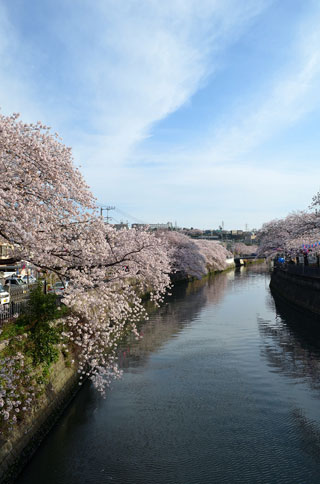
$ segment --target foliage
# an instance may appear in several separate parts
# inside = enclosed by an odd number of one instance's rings
[[[169,255],[173,269],[183,277],[191,277],[200,278],[211,272],[225,270],[227,267],[226,259],[233,256],[218,242],[200,239],[192,239],[183,233],[174,231],[159,232],[158,236],[167,243]]]
[[[294,256],[301,252],[303,244],[312,244],[320,239],[320,215],[316,212],[311,212],[302,211],[298,212],[294,212],[282,219],[276,219],[264,224],[257,235],[260,241],[258,255],[265,255],[269,257],[273,257],[278,253],[286,254],[289,256]]]
[[[49,366],[58,359],[59,352],[56,346],[61,341],[61,328],[57,325],[53,325],[53,321],[68,314],[70,310],[65,306],[57,306],[57,296],[54,294],[45,294],[42,287],[39,283],[30,293],[27,310],[17,319],[16,326],[22,326],[27,333],[29,338],[28,354],[31,356],[34,366],[44,364]]]
[[[207,273],[205,256],[200,253],[199,249],[194,240],[180,232],[174,231],[157,232],[157,237],[165,241],[170,259],[173,271],[179,274],[182,278],[193,277],[200,278]]]
[[[32,345],[30,349],[30,353],[32,354],[33,364],[36,366],[40,364],[45,363],[49,365],[54,362],[57,361],[59,353],[58,349],[56,347],[60,340],[60,335],[58,329],[52,326],[51,326],[49,322],[40,321],[31,329],[30,334],[30,340],[32,341]]]
[[[247,255],[256,254],[258,250],[258,246],[256,245],[247,245],[243,243],[239,242],[234,245],[234,249],[233,250],[234,254],[243,255]]]
[[[8,341],[14,338],[19,335],[22,335],[24,332],[24,326],[19,324],[18,325],[16,320],[8,322],[1,328],[0,333],[0,342],[3,341]]]
[[[50,321],[62,317],[68,313],[68,308],[63,305],[57,305],[57,296],[54,294],[45,294],[42,287],[40,283],[36,287],[31,290],[26,311],[18,318],[17,325],[27,326],[32,327],[41,322]]]
[[[205,257],[206,262],[207,272],[221,271],[226,269],[228,267],[225,259],[233,258],[233,254],[228,251],[225,247],[218,242],[200,239],[195,242],[199,248],[200,253]]]
[[[0,116],[0,171],[2,182],[0,188],[0,235],[13,246],[11,255],[30,262],[42,270],[52,271],[60,280],[71,282],[65,291],[64,304],[71,309],[65,324],[64,339],[77,346],[79,354],[79,371],[90,375],[101,392],[113,376],[118,376],[114,353],[114,344],[126,326],[137,334],[135,323],[146,315],[140,295],[149,289],[151,298],[157,303],[161,301],[169,284],[170,263],[165,247],[153,234],[144,231],[132,230],[117,231],[105,223],[98,213],[94,199],[80,173],[74,166],[70,149],[63,145],[57,135],[52,135],[47,127],[40,124],[27,124],[20,121],[17,114],[9,117]],[[40,326],[34,332],[38,341],[43,341]],[[50,312],[49,303],[44,309]],[[45,332],[49,333],[49,328],[45,328]]]
[[[30,411],[36,397],[36,383],[31,361],[21,351],[17,351],[17,344],[10,353],[9,348],[4,354],[0,354],[0,421],[2,420],[4,424],[9,425],[16,423],[26,411]]]
[[[57,360],[59,355],[58,345],[61,341],[62,324],[52,323],[57,318],[68,313],[68,307],[57,308],[57,296],[51,294],[47,295],[43,293],[42,287],[39,285],[31,291],[27,311],[16,320],[5,325],[1,334],[1,340],[4,346],[0,354],[0,419],[10,424],[17,422],[26,410],[30,409],[35,399],[41,390],[41,386],[48,381],[50,365]]]

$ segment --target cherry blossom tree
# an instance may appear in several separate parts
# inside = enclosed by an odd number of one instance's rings
[[[173,270],[178,278],[183,278],[192,277],[201,278],[207,273],[205,256],[201,254],[195,241],[182,233],[175,231],[158,231],[157,236],[166,242],[168,247],[168,255],[170,259]]]
[[[0,186],[0,235],[12,246],[12,256],[30,262],[39,268],[52,272],[62,281],[69,281],[63,302],[71,308],[71,315],[66,319],[63,338],[77,348],[77,360],[81,377],[90,376],[98,388],[102,391],[111,378],[119,374],[116,364],[116,353],[117,343],[124,331],[129,329],[137,335],[136,322],[147,315],[140,299],[144,293],[149,292],[151,298],[156,304],[160,302],[170,282],[169,275],[171,268],[166,249],[161,240],[146,231],[127,230],[117,231],[98,216],[95,200],[78,169],[74,165],[70,148],[65,147],[56,134],[52,135],[49,128],[40,123],[28,124],[21,122],[17,114],[7,117],[0,114],[0,172],[2,182]]]
[[[304,245],[310,245],[320,240],[320,216],[315,212],[300,211],[292,213],[282,219],[276,219],[264,224],[258,233],[260,244],[258,254],[272,257],[279,253],[287,254],[289,256],[293,256],[299,253]]]
[[[223,245],[218,242],[202,239],[195,240],[200,252],[205,258],[206,262],[207,272],[214,271],[220,271],[225,270],[228,266],[227,259],[233,259],[233,254],[226,249]]]
[[[227,268],[226,259],[234,257],[218,242],[200,239],[193,239],[182,233],[174,231],[159,232],[158,236],[165,240],[169,247],[168,252],[173,268],[180,277],[193,277],[200,278],[212,271],[220,271]]]
[[[251,255],[252,253],[256,253],[258,249],[258,246],[256,245],[247,245],[241,242],[239,242],[234,245],[234,250],[232,251],[236,254],[241,255]]]

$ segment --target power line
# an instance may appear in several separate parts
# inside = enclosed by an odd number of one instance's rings
[[[147,225],[147,223],[128,213],[123,211],[118,208],[116,208],[117,213],[118,212],[125,217],[133,220],[137,223],[138,223],[142,224]]]
[[[101,206],[100,209],[100,215],[103,216],[103,212],[104,210],[107,211],[106,222],[108,224],[110,219],[112,219],[113,218],[109,216],[109,211],[114,210],[115,210],[115,207],[113,206],[104,206],[106,207]]]
[[[110,206],[106,204],[97,204],[100,209],[100,214],[102,217],[102,213],[105,209],[107,212],[107,222],[110,220],[117,220],[113,217],[109,216],[109,212],[110,210],[114,210],[121,215],[127,219],[130,219],[137,223],[145,225],[148,225],[148,223],[138,218],[133,215],[126,212],[114,206]]]

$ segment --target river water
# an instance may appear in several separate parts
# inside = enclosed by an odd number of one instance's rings
[[[146,484],[234,484],[320,484],[320,348],[318,323],[290,309],[273,298],[269,289],[270,276],[263,266],[254,266],[246,271],[223,273],[207,281],[178,286],[167,304],[152,316],[142,329],[144,340],[124,344],[120,354],[120,364],[124,372],[122,379],[114,383],[106,398],[100,397],[88,382],[76,397],[16,482],[20,484],[77,484],[81,483]]]

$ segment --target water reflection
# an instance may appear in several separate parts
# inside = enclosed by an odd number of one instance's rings
[[[305,416],[301,410],[294,409],[292,413],[293,419],[300,434],[300,442],[301,450],[311,456],[315,461],[320,462],[320,432],[319,425],[315,422]]]
[[[149,354],[154,352],[168,341],[178,334],[193,321],[197,319],[202,310],[208,303],[213,304],[219,304],[222,300],[229,283],[234,277],[234,271],[228,273],[223,273],[200,280],[187,283],[180,283],[173,289],[171,297],[167,299],[164,305],[158,309],[156,313],[152,315],[149,321],[145,322],[141,325],[140,332],[142,338],[138,343],[131,336],[122,345],[118,357],[119,366],[123,369],[131,367],[141,366],[145,365]]]
[[[123,379],[115,384],[104,400],[85,386],[18,480],[20,484],[52,484],[107,483],[111,481],[118,484],[202,484],[206,483],[229,484],[318,484],[320,472],[319,377],[319,339],[313,332],[305,331],[306,319],[299,321],[299,315],[288,313],[289,309],[278,305],[269,293],[269,275],[261,265],[229,272],[207,280],[177,287],[172,298],[141,327],[144,339],[122,346],[121,363],[125,370]]]
[[[291,307],[280,299],[274,292],[267,299],[267,304],[270,308],[274,308],[276,312],[275,318],[271,319],[265,319],[258,316],[258,325],[260,333],[263,339],[262,354],[268,361],[270,366],[277,371],[282,372],[291,377],[308,383],[312,389],[320,390],[320,383],[319,379],[320,369],[320,324],[319,319],[311,317],[302,313]]]

